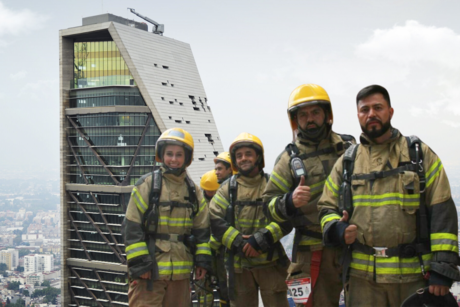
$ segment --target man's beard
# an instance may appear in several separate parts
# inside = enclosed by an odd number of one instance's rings
[[[373,121],[377,121],[380,123],[381,127],[380,129],[376,129],[375,125],[374,127],[373,125],[372,130],[368,130],[365,126],[361,126],[361,128],[364,134],[368,136],[371,139],[375,139],[380,137],[386,133],[391,127],[391,123],[392,122],[388,121],[384,123],[377,119],[373,119]]]
[[[327,126],[325,121],[321,126],[319,126],[313,122],[308,122],[306,126],[307,127],[312,124],[316,127],[312,128],[308,128],[304,129],[299,125],[299,130],[304,138],[314,141],[318,141],[326,137],[327,131]]]

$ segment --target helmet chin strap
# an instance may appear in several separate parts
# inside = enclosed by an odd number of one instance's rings
[[[298,127],[299,131],[301,134],[303,138],[316,142],[321,140],[325,138],[327,135],[330,129],[330,125],[326,124],[326,118],[325,120],[321,126],[313,131],[312,130],[314,129],[303,129],[299,124]]]

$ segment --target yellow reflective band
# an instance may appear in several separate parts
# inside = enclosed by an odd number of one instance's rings
[[[458,253],[458,236],[454,234],[448,233],[433,233],[430,235],[431,243],[431,249],[433,252],[436,251],[447,251],[454,252]]]
[[[208,243],[200,243],[202,244],[197,244],[197,248],[196,255],[202,254],[205,255],[211,255],[211,250]]]
[[[458,246],[450,244],[437,244],[433,245],[432,243],[431,247],[431,251],[433,252],[442,251],[448,251],[458,253],[459,249],[458,250]]]
[[[173,274],[174,275],[179,274],[190,273],[192,269],[193,263],[194,262],[186,261],[175,261],[173,262],[158,262],[159,274],[162,275],[169,275]]]
[[[289,185],[289,183],[278,174],[274,171],[273,171],[270,177],[270,181],[271,181],[279,188],[285,193],[288,193],[290,189],[291,185]]]
[[[136,205],[141,213],[144,214],[147,209],[148,209],[148,205],[147,205],[138,191],[136,187],[134,187],[132,191],[131,195]]]
[[[238,218],[237,221],[239,225],[239,226],[247,228],[260,228],[265,227],[267,223],[266,223],[265,219],[263,220],[244,219],[242,219]]]
[[[299,245],[306,246],[322,244],[322,241],[319,239],[314,238],[311,238],[307,239],[301,239]]]
[[[217,251],[220,247],[222,245],[221,242],[217,241],[215,237],[211,235],[210,242],[209,241],[210,246],[212,249]]]
[[[137,242],[139,243],[135,243],[127,246],[125,250],[127,252],[135,248],[142,247],[147,247],[147,244],[144,242]]]
[[[268,206],[269,207],[269,211],[273,219],[278,222],[283,222],[287,220],[282,218],[277,214],[276,210],[276,206],[277,198],[273,198],[270,202]]]
[[[323,191],[324,185],[326,181],[327,180],[323,180],[310,186],[310,190],[311,196],[312,196]]]
[[[276,223],[273,222],[268,225],[269,226],[264,227],[269,230],[272,235],[273,238],[273,242],[278,242],[283,236],[282,230],[281,230],[280,226]]]
[[[430,234],[430,238],[431,240],[442,239],[448,239],[458,241],[458,236],[454,234],[448,233],[432,233]]]
[[[439,176],[440,173],[443,168],[443,166],[440,159],[438,157],[438,159],[428,170],[425,175],[426,177],[426,187],[428,187],[434,182],[435,178]]]
[[[333,196],[338,197],[338,193],[339,189],[337,185],[333,182],[330,176],[329,175],[326,181],[326,185],[329,190],[333,193]]]
[[[207,204],[206,200],[204,199],[206,198],[202,198],[201,202],[200,203],[199,210],[197,214],[198,215],[200,214]]]
[[[126,252],[127,260],[131,260],[133,258],[143,255],[147,255],[149,254],[147,246],[148,245],[144,242],[139,242],[130,245],[126,247],[125,252]]]
[[[322,229],[323,229],[326,223],[331,221],[334,220],[340,220],[341,218],[338,214],[334,213],[330,213],[332,214],[325,215],[321,220],[321,225]]]
[[[224,198],[216,194],[213,198],[214,202],[218,204],[222,209],[226,210],[229,205],[229,202]]]
[[[158,222],[159,225],[175,227],[181,227],[192,226],[192,222],[190,218],[187,217],[183,218],[173,218],[166,216],[160,216],[159,223]]]
[[[372,207],[388,205],[398,205],[412,207],[419,207],[419,201],[420,195],[416,194],[408,195],[410,194],[392,193],[388,193],[380,195],[353,195],[353,206],[368,206]]]
[[[240,232],[233,227],[231,225],[224,234],[222,239],[223,243],[227,248],[231,248],[234,240],[239,233]]]

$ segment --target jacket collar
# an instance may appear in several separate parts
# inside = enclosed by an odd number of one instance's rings
[[[360,142],[364,145],[379,145],[388,144],[393,142],[397,140],[401,135],[401,134],[398,129],[394,128],[390,128],[392,129],[390,138],[384,142],[380,144],[375,143],[374,141],[369,138],[366,134],[362,133],[360,136]]]

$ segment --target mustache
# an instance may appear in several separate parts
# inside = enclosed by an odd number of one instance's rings
[[[306,127],[308,127],[309,125],[313,125],[316,127],[314,128],[319,128],[319,126],[314,122],[307,122]]]
[[[376,122],[382,125],[383,124],[382,121],[376,118],[370,118],[372,119],[368,119],[366,122],[366,126],[371,123],[374,122]]]

